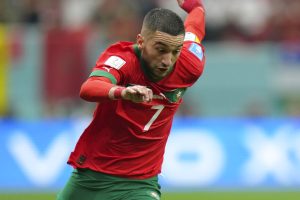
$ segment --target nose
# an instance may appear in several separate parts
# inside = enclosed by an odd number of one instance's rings
[[[167,67],[167,66],[171,66],[172,64],[172,53],[167,53],[163,55],[162,60],[162,64]]]

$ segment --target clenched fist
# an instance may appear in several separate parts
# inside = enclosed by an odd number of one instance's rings
[[[129,100],[136,103],[147,102],[148,102],[152,101],[153,97],[153,93],[152,90],[144,86],[136,85],[135,86],[131,86],[127,87],[122,91],[121,95],[122,99],[127,100]]]

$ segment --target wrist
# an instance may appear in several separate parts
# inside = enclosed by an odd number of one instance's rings
[[[190,13],[193,9],[197,7],[202,7],[203,9],[203,5],[202,0],[185,0],[182,5],[181,7],[188,13]]]
[[[109,92],[109,98],[113,100],[123,99],[122,98],[122,94],[123,90],[127,89],[124,87],[116,86],[112,88],[111,89]]]
[[[113,94],[115,99],[122,99],[122,91],[125,90],[125,87],[117,87],[114,91],[114,93]]]

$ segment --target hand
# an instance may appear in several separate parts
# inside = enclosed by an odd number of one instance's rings
[[[179,6],[188,13],[190,13],[193,9],[197,7],[202,7],[203,9],[203,4],[202,0],[177,0]]]
[[[152,90],[144,86],[136,85],[134,86],[130,86],[123,90],[121,95],[123,99],[132,101],[133,102],[137,103],[148,102],[152,101],[153,97],[153,93]]]

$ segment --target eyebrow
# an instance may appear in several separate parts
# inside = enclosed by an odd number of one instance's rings
[[[159,42],[155,42],[155,45],[162,45],[168,47],[170,46],[162,42],[158,41]],[[183,46],[183,44],[175,46],[177,48],[179,48]]]

